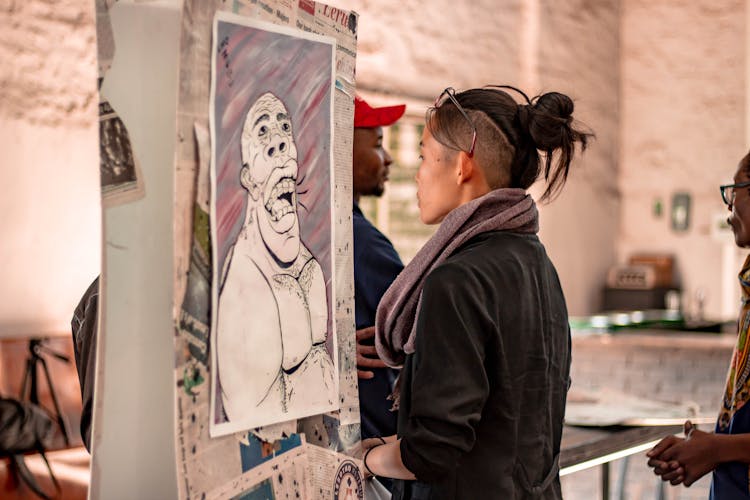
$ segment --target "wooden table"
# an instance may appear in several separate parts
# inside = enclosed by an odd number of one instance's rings
[[[644,453],[666,435],[682,433],[682,426],[607,427],[583,427],[565,426],[563,432],[560,459],[560,475],[562,476],[596,466],[601,464],[602,470],[601,491],[603,499],[609,499],[610,487],[609,483],[610,463],[615,460],[639,453]],[[646,461],[645,454],[642,458]]]

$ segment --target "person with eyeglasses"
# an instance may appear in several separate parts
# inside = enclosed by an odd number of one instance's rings
[[[648,464],[661,479],[675,485],[682,484],[687,487],[708,473],[713,472],[709,499],[716,500],[750,499],[750,362],[750,345],[748,335],[750,328],[750,254],[746,259],[738,277],[742,293],[741,308],[738,321],[738,334],[716,425],[713,433],[698,430],[689,420],[684,424],[684,437],[669,436],[663,439],[647,454]],[[733,183],[720,186],[721,196],[731,214],[727,220],[733,231],[736,245],[742,248],[750,248],[750,152],[740,161],[735,174]]]
[[[558,461],[570,367],[570,337],[565,300],[557,273],[536,233],[539,227],[536,204],[527,190],[542,175],[547,183],[542,200],[552,199],[565,184],[577,143],[584,149],[591,134],[574,125],[572,99],[554,91],[531,99],[513,86],[490,86],[457,93],[448,87],[428,111],[421,143],[421,163],[416,176],[418,205],[422,222],[440,225],[435,234],[402,271],[382,299],[376,316],[376,346],[379,357],[390,366],[402,368],[395,398],[399,407],[397,435],[363,441],[363,461],[368,474],[394,478],[393,499],[458,499],[561,498]],[[524,99],[519,105],[508,90]]]

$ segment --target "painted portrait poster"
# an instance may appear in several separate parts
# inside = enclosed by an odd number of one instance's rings
[[[210,435],[217,436],[331,411],[338,408],[337,348],[334,317],[332,193],[333,143],[334,40],[222,12],[215,16],[214,28],[210,122],[212,153],[211,175],[212,301],[211,356],[212,364]]]

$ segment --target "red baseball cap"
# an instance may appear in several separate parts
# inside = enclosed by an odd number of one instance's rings
[[[391,125],[401,118],[405,111],[406,105],[399,105],[373,108],[359,96],[355,96],[354,103],[355,103],[354,124],[354,128],[371,128]]]

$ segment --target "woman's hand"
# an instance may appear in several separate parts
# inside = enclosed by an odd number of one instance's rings
[[[353,453],[354,457],[364,462],[365,455],[369,449],[386,444],[388,442],[392,442],[397,440],[397,435],[392,436],[371,438],[362,440],[358,448]],[[365,478],[373,477],[368,467],[365,467]]]
[[[353,456],[363,461],[366,478],[375,475],[397,479],[412,480],[416,479],[413,473],[406,468],[401,458],[400,445],[400,441],[396,435],[383,438],[373,438],[362,441],[360,450],[354,452]]]

